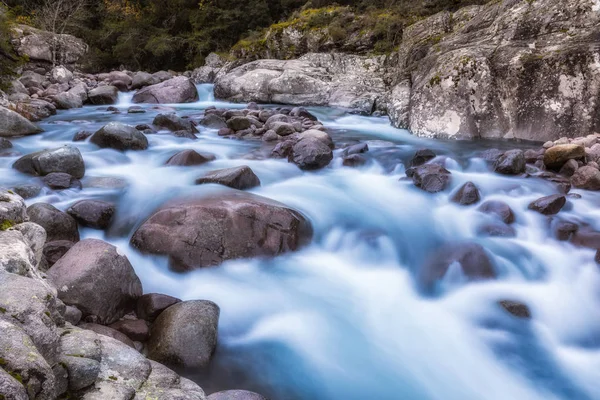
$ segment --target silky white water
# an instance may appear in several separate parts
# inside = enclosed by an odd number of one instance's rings
[[[553,184],[537,179],[494,175],[484,161],[475,157],[488,143],[428,141],[390,127],[386,119],[350,115],[336,109],[311,109],[330,128],[336,144],[367,142],[369,163],[359,169],[343,167],[339,158],[319,172],[304,172],[283,160],[264,159],[267,150],[262,142],[223,139],[212,130],[202,129],[196,141],[163,134],[147,135],[151,147],[145,151],[122,153],[71,140],[78,130],[95,131],[109,121],[149,125],[157,113],[171,109],[198,120],[207,106],[243,107],[214,101],[210,85],[201,85],[201,100],[195,104],[154,106],[144,104],[145,114],[113,114],[98,106],[65,111],[42,122],[45,134],[13,140],[14,150],[23,154],[67,144],[80,148],[87,166],[83,190],[47,191],[27,203],[48,202],[63,210],[84,197],[115,201],[118,212],[108,233],[83,228],[82,237],[96,237],[111,242],[128,255],[147,292],[166,293],[184,299],[209,299],[220,305],[219,346],[210,372],[185,371],[209,392],[232,388],[247,388],[276,399],[346,400],[361,399],[457,400],[560,399],[600,399],[600,270],[593,260],[595,252],[554,240],[546,217],[526,209],[529,202],[556,192]],[[240,165],[250,165],[263,184],[252,192],[274,199],[299,210],[311,220],[315,231],[313,242],[302,250],[270,260],[239,260],[181,275],[168,270],[166,259],[141,255],[129,247],[128,241],[135,228],[165,201],[183,195],[202,195],[227,190],[215,185],[194,186],[194,180],[206,171]],[[471,241],[484,245],[501,277],[485,283],[465,283],[460,274],[449,272],[440,295],[425,298],[417,289],[414,276],[425,259],[443,244]],[[477,227],[489,217],[476,211],[476,207],[462,207],[449,202],[449,194],[467,181],[475,182],[485,200],[500,199],[509,204],[516,214],[516,238],[478,237]],[[404,163],[417,149],[427,147],[446,157],[445,165],[452,173],[452,190],[434,195],[422,192],[404,178]],[[583,198],[570,200],[559,216],[600,229],[600,195],[576,190]],[[163,167],[165,160],[184,148],[215,154],[218,160],[198,167]],[[5,188],[37,180],[10,169],[18,155],[0,158],[1,183]],[[532,315],[531,321],[514,318],[496,304],[506,299],[527,303]],[[97,176],[123,179],[118,185],[98,185]],[[117,109],[130,107],[131,94],[123,94]]]

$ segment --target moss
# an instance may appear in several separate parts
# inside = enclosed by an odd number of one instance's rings
[[[5,366],[7,364],[5,359],[1,357],[0,358],[0,366]]]
[[[436,86],[441,84],[441,78],[439,74],[436,74],[435,76],[430,79],[429,84],[431,87]]]
[[[49,311],[45,311],[44,314],[48,317],[49,317],[50,319],[51,315]]]
[[[23,378],[19,373],[15,372],[9,372],[10,375],[16,380],[20,383],[23,384]]]
[[[114,376],[110,375],[112,376],[107,377],[112,380],[116,381],[119,379],[115,376]]]
[[[15,225],[14,222],[13,222],[9,220],[3,220],[1,224],[0,222],[0,231],[5,231],[11,228]]]
[[[4,314],[5,312],[6,314],[7,309],[3,307],[0,307],[0,313]]]

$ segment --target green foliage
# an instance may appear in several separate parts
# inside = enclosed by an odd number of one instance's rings
[[[16,69],[22,60],[16,55],[10,41],[11,34],[10,33],[12,22],[12,16],[0,3],[0,90],[5,90],[14,74]]]

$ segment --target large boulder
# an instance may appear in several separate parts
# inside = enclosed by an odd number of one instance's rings
[[[585,151],[585,147],[581,145],[569,144],[565,144],[561,145],[556,145],[546,150],[543,159],[546,168],[558,171],[570,160],[579,160],[584,158],[586,154]]]
[[[17,104],[17,108],[22,116],[25,116],[28,120],[33,121],[40,121],[51,116],[56,114],[57,110],[55,105],[47,101],[39,99],[28,99],[30,100],[19,102]]]
[[[211,171],[202,177],[196,180],[196,184],[202,184],[213,183],[227,186],[234,189],[245,190],[260,186],[260,180],[248,166],[239,166],[241,167],[236,167]]]
[[[79,179],[83,178],[85,171],[85,165],[79,149],[71,146],[64,146],[54,149],[40,151],[26,155],[17,160],[13,165],[14,168],[21,172],[33,175],[44,176],[51,173],[60,172],[69,174],[75,178]]]
[[[57,63],[66,65],[78,63],[87,52],[89,47],[81,40],[71,35],[63,34],[58,34],[33,28],[26,25],[16,25],[13,30],[13,43],[19,55],[24,56],[31,62],[39,62],[43,64],[52,65]]]
[[[43,130],[16,112],[4,107],[0,106],[0,137],[9,137],[22,136],[40,133]]]
[[[79,235],[77,223],[71,216],[57,209],[52,205],[44,203],[36,203],[28,207],[27,212],[31,221],[43,227],[47,233],[47,241],[50,242],[60,240],[65,240],[73,242],[79,241]]]
[[[91,136],[90,141],[91,142],[103,148],[111,148],[122,151],[129,150],[145,150],[148,146],[148,141],[145,135],[136,129],[135,127],[117,122],[110,122]]]
[[[280,203],[248,193],[234,192],[222,196],[179,201],[165,205],[144,222],[132,237],[131,244],[145,253],[169,255],[172,266],[178,268],[205,267],[217,265],[226,260],[262,256],[274,256],[297,249],[311,238],[312,230],[309,222],[299,213]]]
[[[311,137],[306,137],[296,142],[292,147],[292,151],[291,160],[300,168],[304,170],[313,170],[320,169],[328,165],[333,160],[333,154],[331,148],[322,140]]]
[[[84,316],[97,316],[99,323],[108,324],[116,321],[128,311],[134,308],[136,299],[142,295],[142,285],[127,257],[121,254],[117,248],[105,242],[94,239],[86,239],[76,244],[60,259],[48,271],[49,278],[58,289],[60,298],[65,304],[74,306],[81,310]]]
[[[118,101],[118,91],[117,87],[113,86],[100,86],[96,88],[89,91],[88,94],[89,102],[94,105],[107,105],[116,104]]]
[[[53,97],[54,105],[55,103],[57,109],[63,109],[63,110],[76,108],[80,108],[84,105],[80,95],[76,93],[68,91],[69,92],[63,92],[59,93]]]
[[[160,104],[189,103],[197,101],[199,97],[196,87],[190,79],[183,76],[179,76],[154,85],[148,86],[140,90],[133,96],[132,101],[134,103],[156,103]]]
[[[217,345],[217,330],[220,311],[218,306],[211,301],[197,300],[178,303],[168,308],[159,315],[153,325],[150,338],[147,344],[147,355],[150,359],[172,367],[197,368],[207,368]]]

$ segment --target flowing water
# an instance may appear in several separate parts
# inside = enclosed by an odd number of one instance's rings
[[[530,201],[556,192],[554,185],[540,179],[505,177],[494,174],[477,154],[491,143],[427,141],[390,127],[386,118],[354,116],[335,109],[311,109],[330,130],[337,144],[367,142],[369,163],[359,169],[344,168],[339,157],[321,172],[304,172],[282,160],[264,159],[264,143],[221,138],[212,130],[203,130],[196,141],[163,134],[147,135],[151,146],[146,151],[122,153],[71,140],[79,130],[95,131],[111,120],[132,124],[150,123],[157,113],[169,108],[198,120],[207,106],[235,108],[242,106],[215,102],[210,85],[201,85],[201,101],[184,105],[144,106],[146,114],[114,114],[93,106],[62,112],[42,122],[45,134],[13,140],[15,150],[23,154],[67,144],[80,148],[87,167],[83,191],[44,192],[27,203],[48,202],[63,210],[84,197],[116,202],[118,212],[108,233],[83,228],[82,237],[98,237],[116,245],[129,256],[147,292],[160,292],[186,299],[210,299],[220,305],[219,346],[210,372],[201,376],[186,371],[209,392],[230,388],[248,388],[275,399],[348,400],[359,399],[460,400],[499,399],[600,399],[600,271],[594,260],[594,252],[554,240],[545,217],[526,209]],[[180,195],[204,195],[227,189],[213,185],[193,186],[194,179],[210,170],[241,165],[251,166],[263,184],[252,192],[280,201],[305,213],[316,229],[312,244],[298,252],[267,260],[239,260],[181,275],[168,270],[165,258],[144,256],[130,248],[127,241],[135,228],[161,204]],[[427,147],[446,157],[445,164],[452,173],[452,191],[468,181],[476,183],[485,199],[499,199],[509,203],[517,217],[515,238],[479,237],[477,228],[491,218],[470,207],[460,207],[448,201],[448,193],[427,194],[403,179],[405,163],[417,149]],[[485,246],[501,277],[485,283],[466,283],[456,271],[449,273],[436,296],[423,297],[415,286],[415,273],[424,260],[443,244],[472,241]],[[570,199],[559,216],[600,229],[600,195],[580,191],[582,199]],[[185,148],[216,154],[217,161],[198,167],[163,167],[165,160]],[[1,184],[8,187],[34,180],[9,168],[18,156],[0,157]],[[531,308],[532,321],[518,319],[503,311],[496,302],[507,299],[524,302]],[[131,95],[123,94],[117,107],[126,111]]]

